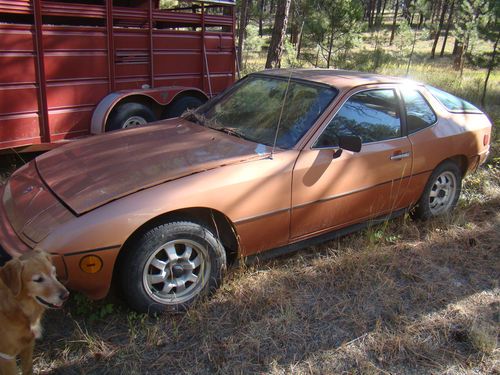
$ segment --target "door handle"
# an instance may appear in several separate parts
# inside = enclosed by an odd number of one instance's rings
[[[391,155],[390,158],[392,160],[400,160],[406,158],[410,156],[410,152],[406,152],[404,153],[399,153]]]

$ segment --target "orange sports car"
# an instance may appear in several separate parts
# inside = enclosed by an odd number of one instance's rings
[[[221,282],[226,264],[238,257],[247,257],[269,250],[274,254],[302,247],[313,239],[322,240],[357,230],[371,221],[390,218],[407,211],[423,219],[450,212],[459,197],[462,177],[482,164],[488,155],[491,125],[486,115],[468,102],[437,89],[407,80],[371,74],[336,70],[268,70],[245,77],[224,93],[178,118],[105,134],[70,143],[40,156],[15,172],[1,190],[0,250],[4,257],[15,256],[32,249],[44,249],[52,254],[60,279],[69,287],[95,299],[106,297],[112,282],[119,284],[129,305],[139,311],[156,312],[185,309],[199,297],[209,294]]]

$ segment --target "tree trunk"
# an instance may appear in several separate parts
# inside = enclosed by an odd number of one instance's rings
[[[459,66],[460,72],[460,76],[462,79],[465,61],[465,57],[467,50],[469,46],[469,39],[468,36],[464,44],[464,45],[460,54]]]
[[[297,60],[301,59],[300,58],[302,44],[303,30],[305,22],[304,20],[303,20],[301,25],[298,37],[297,48]]]
[[[445,1],[443,5],[438,27],[434,40],[434,41],[431,52],[431,59],[434,59],[435,55],[435,52],[439,39],[442,29],[447,10],[447,6],[448,6],[447,2]]]
[[[260,0],[259,9],[259,36],[262,37],[263,37],[263,22],[264,14],[265,0]]]
[[[486,79],[485,79],[483,91],[481,99],[481,104],[484,108],[488,82],[491,72],[493,69],[495,65],[496,53],[498,44],[500,37],[500,32],[495,42],[493,49],[493,53],[488,65],[488,69]]]
[[[383,20],[385,12],[387,1],[388,0],[384,0],[382,9],[381,14],[379,18],[379,22],[378,25],[380,26],[383,22]]]
[[[462,52],[463,50],[463,45],[457,42],[455,48],[456,46],[455,50],[454,67],[455,70],[460,70]]]
[[[457,38],[455,38],[454,45],[452,52],[452,55],[455,56],[456,56],[458,52],[459,53],[460,44]]]
[[[334,34],[335,28],[333,24],[332,26],[331,33],[329,39],[328,51],[327,64],[327,68],[330,68],[330,63],[333,47]]]
[[[460,76],[462,76],[463,72],[464,63],[466,50],[467,50],[467,38],[463,43],[461,42],[457,42],[456,47],[454,63],[454,69],[460,71]]]
[[[405,18],[408,23],[410,23],[410,14],[411,0],[409,0],[403,1],[405,5],[405,6],[402,10],[402,14],[404,18]]]
[[[242,0],[241,5],[240,16],[238,30],[238,39],[237,58],[239,65],[240,71],[243,67],[242,60],[243,50],[243,46],[245,38],[246,32],[246,28],[248,21],[248,10],[249,4],[251,0]]]
[[[443,57],[447,41],[452,21],[454,9],[455,1],[452,1],[449,14],[446,28],[443,42],[442,47],[440,53],[440,57]]]
[[[394,40],[395,32],[397,24],[397,16],[399,8],[399,0],[396,0],[392,27],[389,46],[390,45],[392,45]]]
[[[370,0],[369,3],[369,20],[368,24],[369,28],[372,28],[374,23],[375,6],[376,0]]]
[[[289,26],[286,30],[290,32],[289,39],[290,43],[294,44],[293,38],[294,36],[296,27],[295,22],[295,2],[291,2],[290,6],[289,15],[288,19],[289,18],[288,22]]]
[[[290,28],[290,41],[295,47],[298,45],[304,22],[305,17],[296,6],[295,7],[293,1],[291,4],[289,21],[290,25],[289,30]]]
[[[423,13],[421,11],[419,14],[420,19],[419,17],[419,22],[418,29],[421,30],[423,25],[424,25],[425,18]]]
[[[375,26],[379,26],[380,24],[380,16],[382,5],[382,0],[377,0],[376,3],[376,14],[374,22]]]
[[[408,76],[413,56],[416,43],[417,37],[417,30],[414,31],[414,36],[413,40],[412,47],[408,61],[406,72],[406,76]]]
[[[265,68],[275,68],[280,67],[287,27],[288,17],[289,12],[290,8],[291,0],[279,0],[278,2],[273,31],[269,48]]]
[[[438,15],[441,8],[442,3],[441,0],[437,0],[439,1],[433,1],[432,4],[432,10],[431,21],[431,25],[435,23],[436,22],[436,18]]]

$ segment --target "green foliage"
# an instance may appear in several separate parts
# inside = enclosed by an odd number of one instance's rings
[[[297,58],[297,52],[295,48],[292,43],[288,40],[285,41],[284,50],[284,55],[287,67],[291,67],[296,68],[301,67],[301,63],[300,62]]]
[[[405,54],[410,51],[412,42],[414,37],[414,33],[407,22],[403,22],[397,27],[396,37],[394,41],[397,50]]]
[[[130,311],[127,315],[127,320],[129,331],[131,341],[132,340],[134,340],[140,331],[143,330],[146,325],[147,320],[149,315],[145,314],[141,314],[134,311]]]
[[[361,3],[357,0],[330,0],[326,1],[318,1],[313,8],[316,11],[306,20],[305,29],[315,45],[319,46],[321,53],[326,60],[330,54],[340,52],[344,57],[350,49],[354,47],[355,43],[350,43],[349,39],[356,40],[354,36],[358,34],[361,26],[360,22],[362,18],[362,10]]]
[[[107,317],[116,312],[116,308],[112,303],[108,303],[96,301],[92,301],[87,298],[82,294],[78,293],[73,295],[73,299],[76,304],[76,310],[75,308],[76,315],[82,316],[86,318],[91,322],[101,320]]]
[[[246,29],[247,36],[245,40],[244,49],[246,53],[257,53],[261,51],[264,46],[266,39],[260,37],[258,31],[258,26],[251,24],[249,24]]]
[[[483,25],[487,24],[492,14],[491,3],[483,0],[461,0],[459,3],[459,9],[456,18],[454,34],[459,41],[465,45],[472,44],[478,39],[479,34],[479,30],[483,28]]]
[[[160,9],[168,9],[176,7],[178,5],[179,1],[175,0],[160,0]]]

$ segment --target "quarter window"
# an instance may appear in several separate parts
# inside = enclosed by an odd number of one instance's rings
[[[431,86],[426,86],[433,96],[445,106],[448,110],[452,112],[467,113],[481,113],[480,110],[470,103],[464,100],[446,92],[438,89]]]
[[[338,136],[349,135],[359,136],[363,143],[369,143],[401,137],[401,129],[400,118],[397,99],[394,90],[390,89],[379,89],[364,91],[353,95],[342,107],[331,121],[323,133],[319,138],[314,147],[333,147],[338,146]]]
[[[437,117],[427,102],[419,92],[415,89],[403,88],[401,92],[404,102],[406,110],[406,122],[409,134],[425,128],[433,124],[437,121]]]

